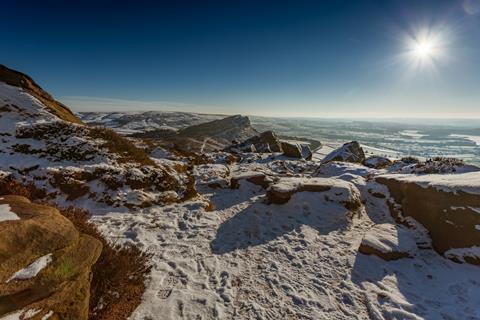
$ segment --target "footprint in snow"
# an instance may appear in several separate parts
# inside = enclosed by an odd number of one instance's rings
[[[178,284],[178,279],[176,276],[170,275],[164,279],[163,289],[158,290],[157,295],[160,299],[166,299],[170,296],[172,292],[174,287]]]

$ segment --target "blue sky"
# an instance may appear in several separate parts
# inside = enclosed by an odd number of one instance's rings
[[[2,18],[0,22],[0,63],[29,74],[56,97],[78,111],[165,110],[284,116],[387,117],[480,117],[480,0],[436,1],[401,0],[395,1],[248,1],[131,1],[6,1],[2,3]],[[429,34],[422,40],[429,51],[427,56],[420,56],[416,46],[422,34]]]

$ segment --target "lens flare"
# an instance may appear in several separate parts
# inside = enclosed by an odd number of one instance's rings
[[[444,26],[440,27],[435,27],[430,26],[413,29],[411,32],[405,34],[403,52],[401,55],[402,59],[407,65],[407,72],[412,75],[421,71],[427,69],[435,73],[438,66],[447,62],[449,54],[448,50],[451,39],[451,33],[449,29]]]
[[[423,63],[433,63],[436,59],[440,59],[444,52],[443,51],[441,34],[425,31],[421,31],[409,40],[408,50],[410,57],[414,62]]]

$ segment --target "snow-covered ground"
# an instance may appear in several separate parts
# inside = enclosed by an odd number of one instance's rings
[[[480,267],[455,263],[442,257],[431,248],[425,230],[419,225],[415,228],[402,228],[401,237],[389,241],[400,247],[407,248],[412,257],[388,262],[373,255],[369,256],[358,252],[358,248],[366,233],[376,224],[395,224],[387,207],[388,190],[369,178],[377,172],[356,164],[329,164],[318,173],[306,162],[285,160],[281,158],[263,157],[250,162],[231,165],[215,164],[198,166],[196,170],[197,182],[201,197],[193,201],[165,206],[157,206],[128,213],[113,212],[92,218],[103,233],[115,241],[133,243],[151,254],[153,268],[143,302],[130,318],[137,319],[182,319],[437,319],[480,319]],[[296,192],[287,203],[279,205],[266,203],[266,192],[262,187],[241,179],[239,189],[210,188],[206,184],[220,177],[247,176],[252,172],[270,174],[283,174],[286,167],[292,176],[310,181],[313,175],[353,183],[365,205],[357,212],[349,211],[337,201],[331,201],[329,192]],[[214,211],[208,210],[208,201],[213,203]],[[385,194],[386,198],[378,197],[378,193]]]
[[[6,107],[0,118],[1,138],[0,169],[53,192],[50,200],[64,206],[71,204],[90,209],[93,221],[108,239],[117,243],[132,243],[151,255],[151,271],[142,303],[131,315],[135,319],[480,319],[480,267],[468,264],[457,264],[433,251],[427,231],[412,219],[405,218],[409,227],[398,226],[390,214],[388,203],[390,196],[385,186],[375,182],[375,177],[400,172],[417,172],[414,164],[398,163],[388,168],[373,169],[357,164],[334,162],[320,165],[319,161],[339,145],[327,143],[316,154],[313,161],[288,159],[278,154],[242,154],[240,164],[225,160],[229,155],[221,153],[203,155],[214,160],[212,164],[194,164],[185,158],[158,148],[153,154],[157,165],[162,168],[161,180],[172,174],[175,190],[166,189],[161,198],[176,201],[168,205],[158,205],[156,199],[163,189],[153,188],[144,191],[140,183],[156,177],[154,168],[117,162],[117,154],[107,153],[102,142],[90,139],[84,126],[68,124],[73,133],[47,135],[43,138],[21,136],[22,129],[57,121],[56,117],[46,111],[42,103],[18,88],[0,84],[0,95]],[[410,181],[423,185],[478,193],[477,173],[444,175],[432,185],[427,175],[403,176]],[[384,252],[399,250],[408,252],[408,257],[387,262],[374,255],[361,254],[358,250],[362,240]],[[61,153],[44,153],[52,146],[63,152],[67,148],[92,152],[93,156],[83,160],[66,160]],[[122,115],[108,114],[106,119],[116,125],[127,121],[124,130],[134,130],[153,123],[147,119],[130,122]],[[187,182],[192,173],[200,195],[182,203],[177,193]],[[50,263],[46,256],[21,271],[18,279],[33,275]],[[192,115],[174,114],[171,122],[156,124],[168,126],[203,120]],[[88,187],[88,192],[69,200],[61,185]],[[462,250],[452,250],[446,255],[461,256],[478,253],[478,246]],[[7,207],[0,207],[0,222],[6,223],[15,218]],[[49,188],[61,172],[65,181],[56,189]],[[386,148],[370,147],[372,153],[389,156]],[[397,226],[397,234],[392,226],[376,235],[374,227],[380,225]],[[419,131],[411,132],[403,138],[421,140]],[[93,179],[83,183],[82,175],[99,174]],[[91,115],[91,123],[106,120],[98,115]],[[274,202],[274,192],[287,197]],[[446,163],[447,173],[459,166]],[[464,166],[465,171],[478,171],[478,168]],[[26,318],[28,310],[16,316]],[[265,182],[273,186],[266,190]],[[14,151],[28,148],[27,152]]]

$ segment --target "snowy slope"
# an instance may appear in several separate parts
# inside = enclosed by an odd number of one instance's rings
[[[480,295],[480,267],[455,263],[440,256],[429,245],[427,232],[412,220],[412,228],[403,228],[401,237],[395,245],[408,248],[413,258],[388,261],[358,253],[358,248],[365,235],[377,224],[396,224],[387,209],[388,192],[385,187],[368,178],[378,171],[355,164],[330,163],[320,174],[308,162],[286,160],[281,157],[258,156],[242,163],[229,165],[218,159],[216,164],[197,166],[197,184],[202,196],[196,200],[164,207],[159,206],[124,214],[114,212],[93,218],[95,222],[109,238],[132,243],[153,254],[153,268],[143,302],[130,318],[135,319],[156,318],[160,313],[164,319],[362,319],[480,319]],[[365,204],[359,211],[351,212],[340,202],[335,200],[337,190],[321,192],[296,192],[285,205],[268,204],[265,188],[245,180],[255,172],[265,174],[274,180],[293,173],[304,181],[319,182],[316,176],[324,177],[356,189]],[[227,182],[229,177],[243,176],[238,189],[208,187],[206,182],[223,177]],[[208,205],[210,201],[214,206],[213,212]]]
[[[182,197],[184,175],[178,174],[170,163],[154,161],[127,140],[113,133],[62,120],[50,113],[43,103],[22,89],[0,82],[0,169],[27,184],[33,184],[46,192],[46,197],[65,204],[74,200],[79,206],[86,207],[100,203],[108,206],[139,206],[174,200]]]

